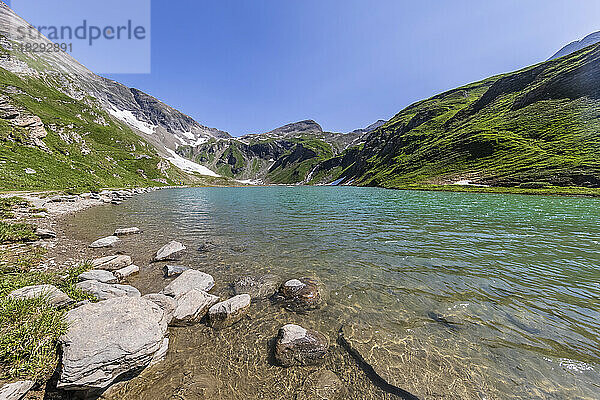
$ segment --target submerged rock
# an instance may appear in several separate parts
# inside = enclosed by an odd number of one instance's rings
[[[51,306],[58,307],[66,306],[74,301],[71,298],[53,285],[46,284],[42,285],[37,285],[24,287],[13,291],[9,293],[8,298],[21,300],[38,298],[42,297],[46,299]]]
[[[108,284],[96,281],[85,281],[77,284],[76,288],[94,296],[99,300],[105,300],[120,297],[141,297],[141,293],[135,288],[128,285],[112,284]]]
[[[3,385],[0,390],[0,400],[19,400],[23,399],[26,394],[30,391],[34,384],[34,381],[27,380],[25,381],[20,381],[8,384]]]
[[[37,236],[41,239],[53,239],[57,237],[57,236],[56,232],[52,231],[47,229],[37,228],[35,232],[36,236]]]
[[[241,320],[247,313],[250,307],[251,301],[250,295],[246,294],[242,294],[216,304],[209,308],[209,322],[210,326],[216,329],[221,329],[231,325]]]
[[[191,268],[187,267],[174,265],[165,265],[163,268],[163,273],[165,278],[167,278],[177,276],[181,274],[185,271]]]
[[[90,270],[85,272],[84,272],[78,276],[80,282],[88,280],[92,280],[104,283],[117,283],[117,278],[112,272],[105,270]]]
[[[114,233],[114,236],[124,236],[128,235],[137,234],[141,233],[141,230],[139,228],[135,227],[130,227],[132,228],[124,228],[116,229]]]
[[[114,236],[107,236],[109,237],[102,238],[95,241],[88,246],[91,248],[103,248],[112,247],[121,240],[118,237]]]
[[[125,255],[113,255],[96,259],[92,261],[92,266],[97,269],[102,269],[110,271],[114,271],[128,266],[132,264],[132,257]]]
[[[275,358],[280,365],[287,367],[297,365],[316,365],[321,363],[325,357],[329,346],[327,338],[322,334],[313,330],[309,330],[297,325],[289,324],[282,327],[279,331],[275,346]]]
[[[114,272],[114,275],[120,280],[121,280],[137,273],[139,273],[140,269],[138,266],[132,264],[124,268],[118,270]]]
[[[176,300],[171,297],[160,294],[149,294],[143,296],[143,298],[151,301],[158,305],[162,309],[164,314],[161,320],[160,324],[166,328],[172,321],[175,310],[178,304]]]
[[[206,292],[213,288],[215,283],[214,279],[211,275],[192,269],[188,269],[181,274],[181,275],[171,282],[168,286],[163,289],[161,293],[173,297],[177,299],[189,291],[195,289]]]
[[[241,277],[235,280],[232,285],[232,288],[234,295],[245,294],[249,294],[253,300],[270,297],[276,292],[279,279],[277,276],[269,274],[259,276],[249,276]]]
[[[192,289],[180,297],[177,301],[177,306],[173,316],[173,325],[186,325],[198,322],[206,315],[210,307],[219,302],[219,296],[211,295],[203,291],[195,289]]]
[[[184,245],[179,242],[175,241],[171,241],[171,242],[167,244],[157,251],[156,255],[154,257],[153,261],[173,261],[181,259],[181,257],[186,248]]]
[[[318,282],[314,279],[310,278],[302,278],[289,280],[280,287],[277,293],[273,298],[275,301],[284,305],[284,307],[292,311],[303,312],[318,309],[322,304],[322,297],[320,291]]]
[[[210,242],[204,242],[206,243],[202,243],[197,249],[198,252],[202,253],[206,253],[214,250],[215,248],[216,250],[216,245]]]
[[[138,371],[151,363],[157,352],[163,350],[166,327],[160,324],[164,313],[158,305],[148,299],[125,297],[121,297],[95,303],[90,303],[69,312],[66,317],[69,331],[59,339],[62,350],[62,365],[57,388],[71,390],[105,389],[120,376],[131,371]]]
[[[345,398],[346,391],[342,382],[336,374],[328,370],[321,370],[313,373],[306,379],[302,388],[296,396],[296,400],[341,400]]]

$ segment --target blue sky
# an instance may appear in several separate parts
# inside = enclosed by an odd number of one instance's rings
[[[152,0],[152,73],[148,75],[108,75],[113,79],[145,91],[197,119],[200,123],[227,131],[234,135],[263,132],[287,123],[304,119],[314,119],[327,130],[344,132],[365,126],[380,118],[387,119],[413,102],[460,85],[543,61],[565,44],[600,29],[600,2],[596,0],[487,0],[483,1],[401,0],[176,0],[168,1]]]

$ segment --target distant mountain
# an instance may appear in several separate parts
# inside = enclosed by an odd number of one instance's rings
[[[459,182],[508,187],[538,187],[543,185],[600,187],[600,43],[566,56],[515,72],[493,77],[449,91],[411,105],[400,112],[387,123],[366,136],[363,145],[351,147],[314,167],[313,181],[324,183],[335,181],[344,184],[390,187],[402,187],[408,184],[446,184]]]
[[[556,59],[583,49],[589,46],[600,42],[600,31],[591,34],[580,40],[572,42],[565,46],[561,49],[548,60]]]
[[[182,158],[175,152],[180,145],[195,145],[214,138],[229,138],[229,134],[200,124],[191,118],[147,94],[94,74],[65,52],[22,52],[22,40],[13,36],[19,26],[27,29],[31,26],[0,1],[0,174],[1,188],[47,188],[75,186],[122,186],[128,184],[172,183],[185,181],[192,174],[217,175],[206,168]],[[28,43],[50,45],[50,41],[41,36],[34,39],[27,38]],[[64,177],[64,182],[57,181],[54,176]]]
[[[322,161],[338,155],[350,146],[357,145],[364,135],[361,131],[348,134],[325,132],[319,124],[311,120],[306,120],[285,125],[268,132],[260,134],[250,134],[238,138],[220,139],[212,139],[194,146],[178,146],[178,154],[215,171],[222,176],[263,183],[292,184],[311,183],[313,168]]]
[[[364,134],[369,133],[380,127],[384,125],[387,121],[381,119],[370,125],[365,128],[358,129],[351,132],[352,133],[360,133]]]

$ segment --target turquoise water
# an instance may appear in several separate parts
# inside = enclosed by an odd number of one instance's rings
[[[130,382],[115,398],[205,398],[292,398],[311,369],[282,369],[269,363],[268,343],[283,323],[293,322],[322,331],[330,337],[333,351],[325,367],[337,373],[348,388],[350,399],[392,398],[374,386],[335,343],[337,330],[344,324],[360,352],[385,379],[426,399],[450,398],[479,399],[600,399],[600,203],[598,199],[399,191],[345,187],[261,187],[257,188],[209,188],[166,190],[136,197],[118,206],[97,207],[68,219],[69,232],[84,240],[93,240],[120,227],[139,225],[145,233],[125,240],[118,250],[131,254],[143,271],[130,282],[146,293],[158,291],[166,285],[158,266],[148,262],[152,252],[171,239],[179,240],[189,248],[182,263],[212,274],[218,282],[215,293],[229,296],[228,284],[239,276],[275,273],[283,280],[304,276],[318,277],[327,289],[325,307],[307,315],[295,315],[265,301],[254,305],[250,320],[218,334],[203,325],[173,329],[168,359]],[[209,240],[215,247],[208,253],[199,253],[196,248]]]

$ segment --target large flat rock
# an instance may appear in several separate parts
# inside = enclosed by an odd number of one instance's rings
[[[171,241],[160,249],[157,252],[154,257],[154,261],[173,261],[181,259],[182,255],[186,248],[182,243],[175,241]]]
[[[88,303],[69,312],[66,318],[69,327],[67,333],[60,338],[59,342],[62,349],[62,363],[58,387],[67,390],[105,389],[124,373],[139,370],[150,364],[158,351],[164,351],[164,343],[166,328],[161,322],[164,316],[163,310],[155,303],[147,299],[127,297],[119,297],[96,303]]]
[[[91,248],[103,248],[112,247],[120,241],[119,237],[114,236],[110,236],[108,237],[102,238],[95,241],[88,246]]]
[[[128,285],[112,284],[108,284],[96,281],[85,281],[77,284],[76,287],[81,290],[94,296],[99,300],[106,300],[118,297],[141,297],[141,293],[135,288]]]

